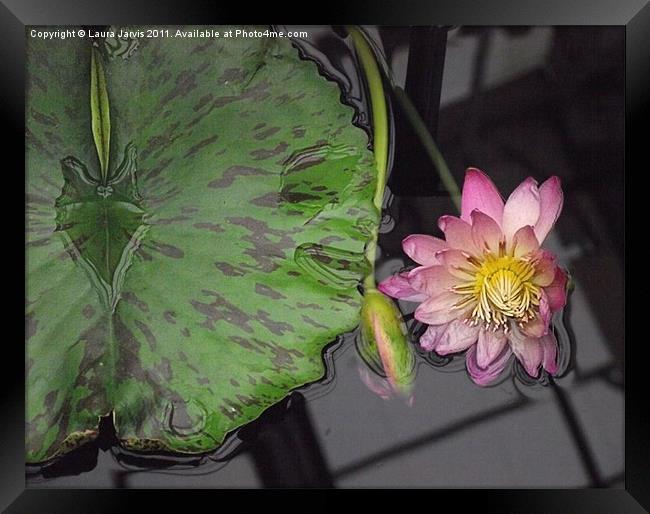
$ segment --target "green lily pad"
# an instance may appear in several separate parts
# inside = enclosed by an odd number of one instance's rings
[[[76,38],[50,41],[28,39],[27,128],[27,297],[26,308],[27,362],[27,461],[40,463],[96,437],[99,417],[112,413],[121,444],[130,449],[196,453],[214,450],[230,432],[255,418],[294,389],[324,376],[323,348],[337,336],[358,326],[361,298],[356,285],[369,270],[363,251],[379,221],[372,202],[376,178],[366,133],[352,125],[353,110],[341,103],[339,86],[320,75],[314,62],[302,60],[288,39],[144,38],[137,41],[95,40],[108,96],[92,82],[103,115],[92,136],[91,77],[99,77],[98,63],[91,64],[91,41]]]

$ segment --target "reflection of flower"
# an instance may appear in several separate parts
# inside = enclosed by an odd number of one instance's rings
[[[411,393],[410,388],[403,390],[396,389],[387,378],[382,377],[373,371],[365,364],[360,364],[358,367],[358,372],[362,381],[368,389],[381,398],[386,401],[388,401],[396,397],[401,397],[408,406],[412,406],[414,402],[414,395]]]
[[[461,217],[442,216],[438,223],[445,236],[445,240],[427,235],[412,234],[403,241],[404,252],[421,266],[389,278],[379,285],[380,290],[393,297],[422,303],[415,310],[415,319],[430,325],[419,341],[422,348],[444,355],[467,350],[466,365],[470,375],[477,384],[485,385],[493,381],[503,369],[513,352],[530,376],[538,377],[540,365],[553,375],[557,370],[557,341],[549,327],[551,314],[565,306],[567,275],[556,263],[554,255],[539,247],[555,223],[562,209],[563,197],[559,178],[552,177],[539,186],[533,178],[525,179],[512,193],[505,204],[493,182],[481,170],[469,168],[466,173],[461,202]]]

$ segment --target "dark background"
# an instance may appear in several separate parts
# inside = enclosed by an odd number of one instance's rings
[[[100,440],[39,471],[30,468],[28,487],[391,487],[624,487],[623,350],[624,334],[623,285],[624,27],[448,27],[417,28],[369,27],[369,32],[381,43],[393,73],[417,105],[458,183],[462,183],[464,169],[471,165],[488,172],[505,195],[529,174],[541,182],[553,174],[562,177],[566,206],[555,231],[546,244],[571,272],[577,285],[562,327],[573,347],[570,371],[550,385],[524,384],[512,377],[491,388],[479,388],[466,377],[461,358],[443,367],[419,366],[413,407],[398,399],[383,401],[368,390],[359,378],[360,361],[349,338],[331,352],[333,379],[327,384],[296,393],[240,432],[231,445],[208,458],[180,463],[171,458],[136,458],[117,453],[111,425],[105,422]],[[381,279],[406,264],[400,248],[400,239],[411,233],[436,233],[437,217],[454,211],[451,202],[398,105],[394,103],[395,136],[388,213],[396,227],[381,237],[382,257],[377,269]],[[345,52],[331,28],[309,28],[315,44],[329,53]]]

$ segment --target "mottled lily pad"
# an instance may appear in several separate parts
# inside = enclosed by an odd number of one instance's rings
[[[119,56],[113,51],[115,40],[96,40],[110,106],[110,125],[102,118],[101,165],[91,130],[91,41],[74,38],[50,41],[28,39],[27,121],[27,304],[27,461],[40,463],[96,437],[99,417],[112,412],[120,442],[130,449],[198,453],[215,449],[230,431],[254,419],[295,388],[324,376],[323,348],[340,334],[358,326],[361,298],[356,285],[370,269],[362,254],[379,220],[373,204],[375,173],[366,133],[352,125],[353,110],[341,103],[339,86],[319,74],[315,63],[300,58],[288,39],[142,38]]]

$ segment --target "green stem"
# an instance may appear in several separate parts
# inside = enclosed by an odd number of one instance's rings
[[[429,157],[438,171],[442,183],[449,193],[451,199],[459,212],[461,205],[461,192],[442,155],[434,140],[422,119],[408,96],[402,88],[398,86],[394,86],[394,93],[402,108]]]
[[[373,202],[377,208],[381,211],[386,183],[388,152],[388,130],[387,111],[382,80],[377,64],[372,51],[365,38],[357,28],[350,28],[349,30],[354,42],[356,51],[363,67],[369,90],[371,103],[375,162],[377,170],[377,186]]]
[[[356,52],[362,65],[369,91],[371,104],[372,118],[373,146],[377,176],[376,188],[373,203],[381,214],[386,182],[388,151],[388,123],[387,110],[382,79],[378,66],[373,53],[363,34],[356,27],[348,27],[348,31],[352,37]],[[372,267],[371,273],[364,278],[364,287],[368,290],[375,289],[374,268],[376,256],[378,233],[378,227],[373,233],[372,239],[366,247],[366,256]]]
[[[390,68],[387,64],[385,58],[380,62],[381,68],[397,99],[401,106],[404,110],[408,120],[410,121],[418,138],[424,146],[427,153],[439,174],[444,187],[446,188],[453,202],[460,212],[460,202],[461,194],[457,183],[450,171],[442,155],[428,129],[408,96],[402,88],[398,86]],[[375,55],[382,55],[379,50],[375,47]]]
[[[373,235],[373,239],[369,242],[366,248],[366,256],[370,263],[371,261],[371,270],[364,279],[363,284],[364,290],[364,294],[368,292],[376,289],[376,283],[374,273],[376,253],[377,237],[376,235]],[[370,259],[372,256],[372,260]]]

